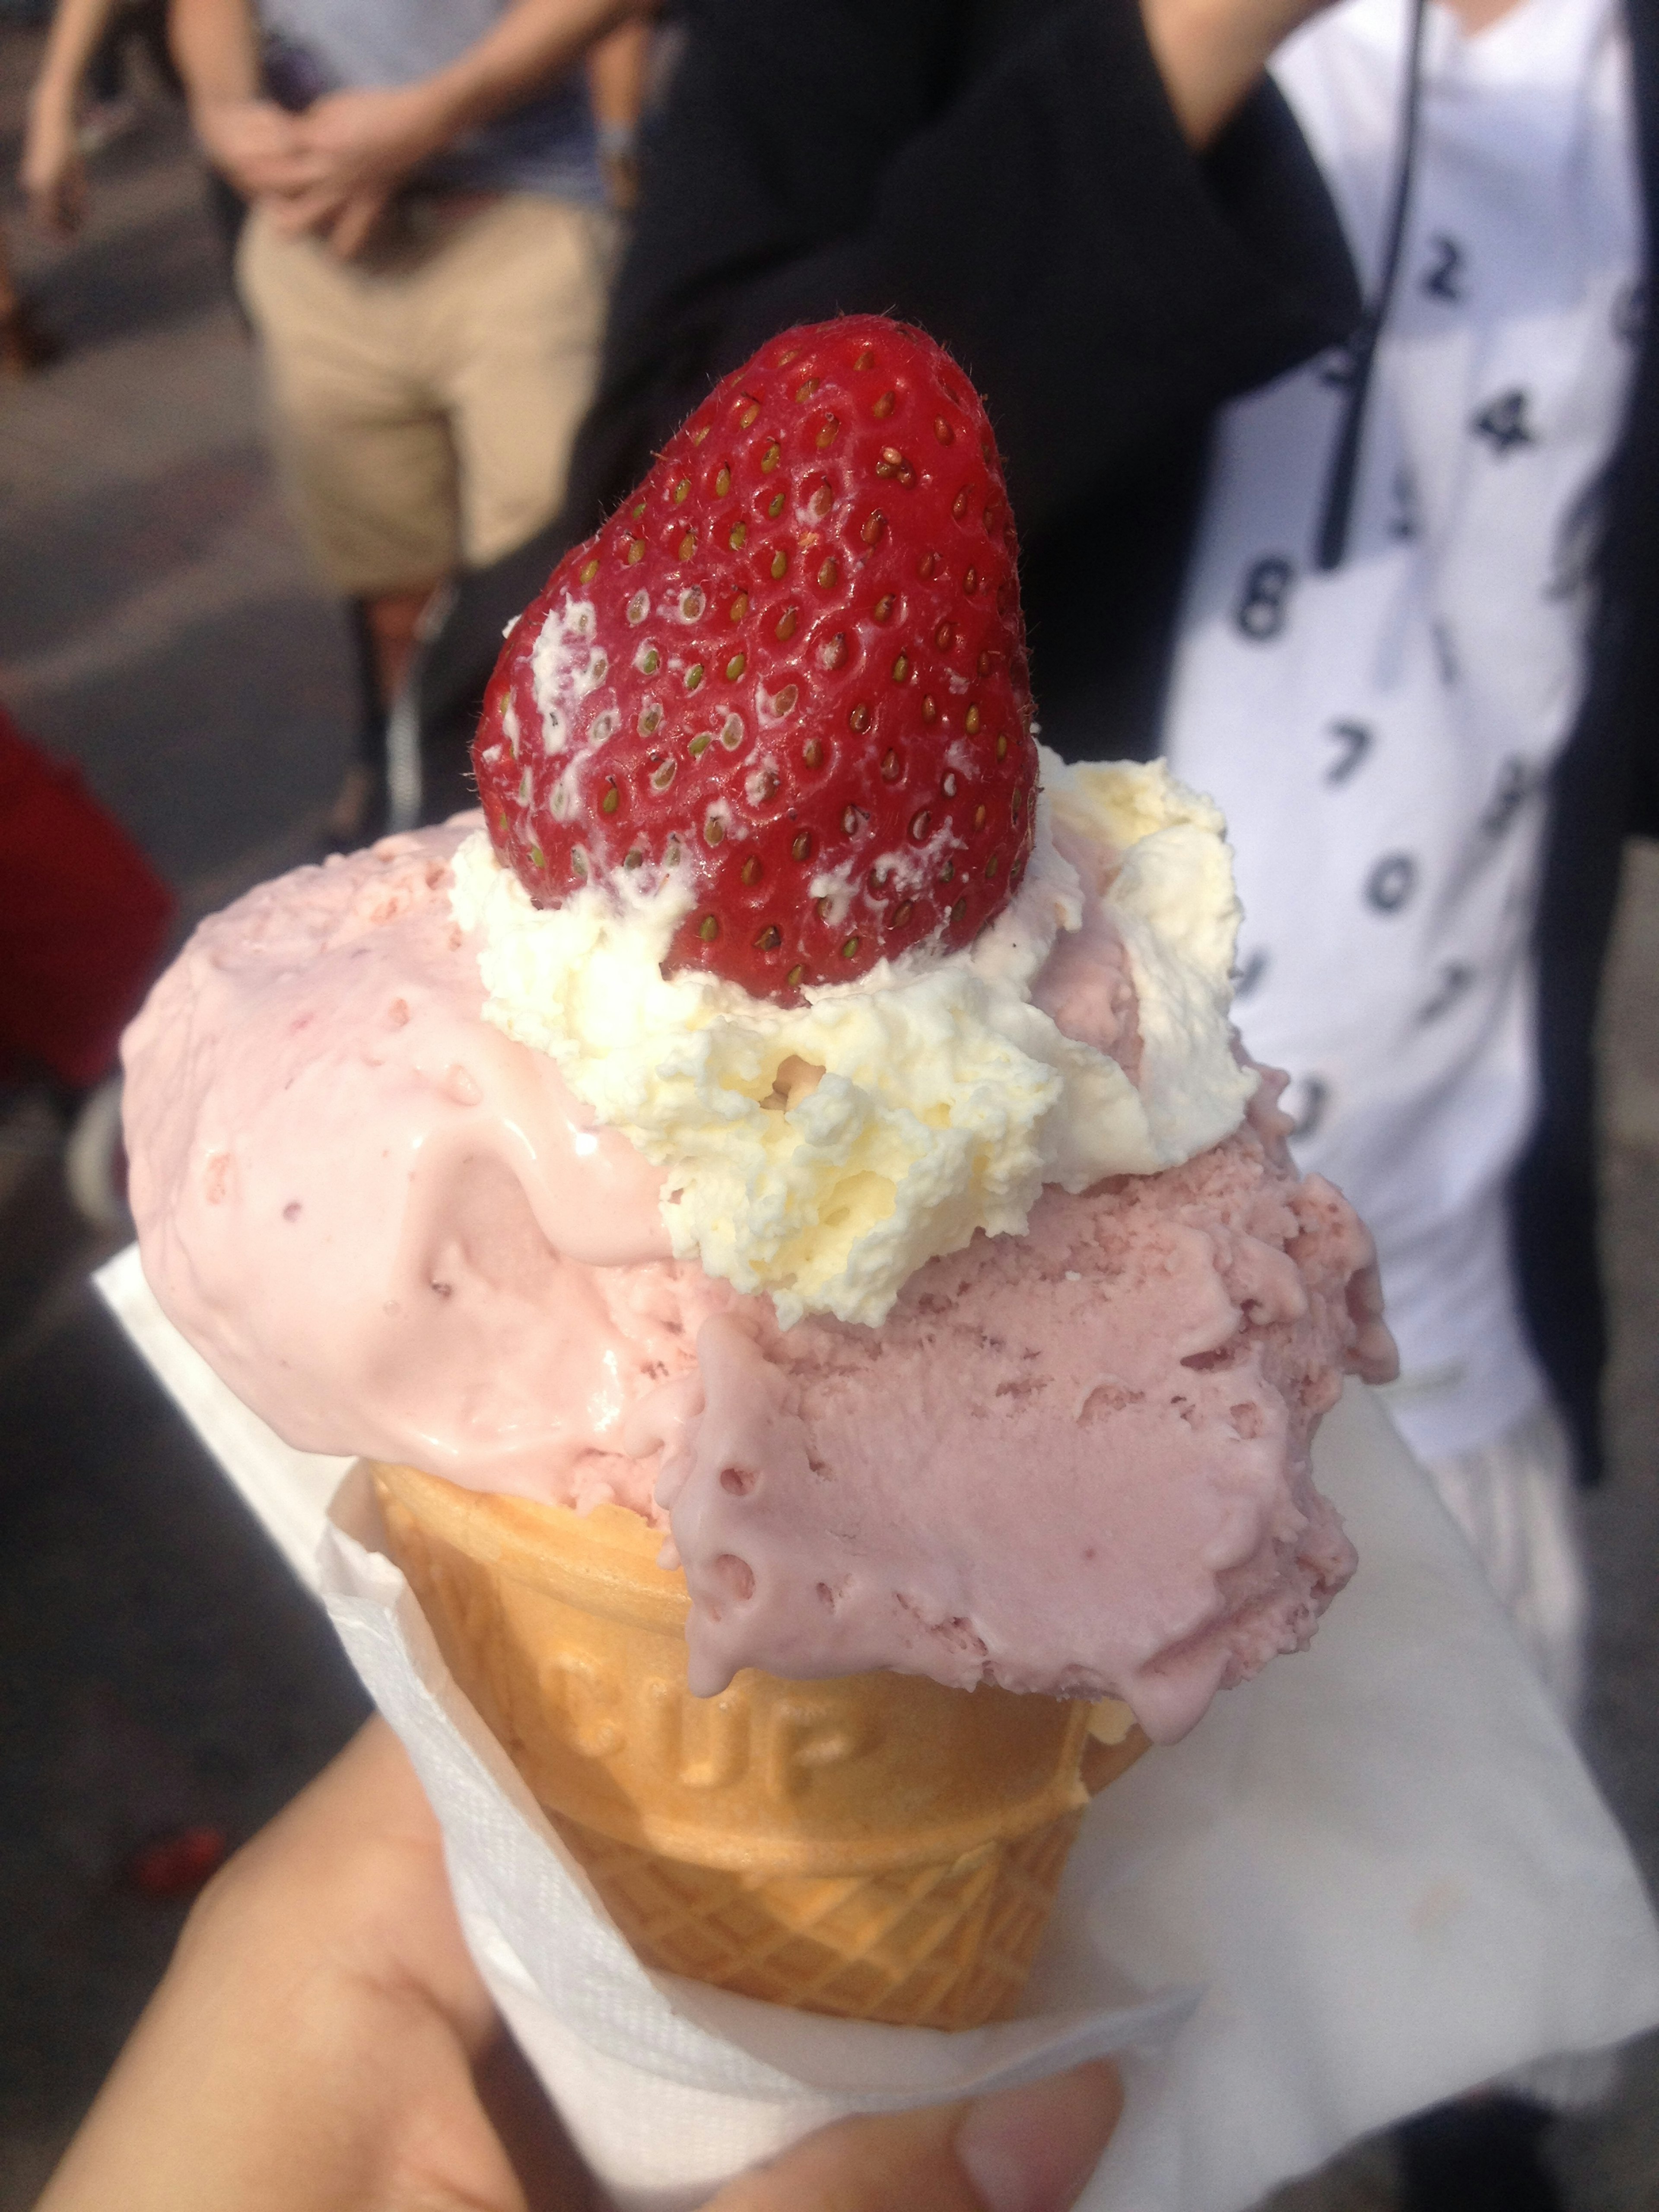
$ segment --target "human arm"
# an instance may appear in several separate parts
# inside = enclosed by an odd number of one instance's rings
[[[1174,116],[1189,145],[1200,152],[1209,147],[1260,80],[1273,53],[1293,30],[1331,3],[1331,0],[1139,0],[1144,32]]]
[[[447,1885],[440,1834],[406,1755],[379,1720],[211,1883],[192,1913],[167,1975],[36,2209],[42,2212],[313,2212],[577,2211],[598,2201],[504,2033],[465,1947]],[[1109,2138],[1121,2099],[1110,2069],[1098,2065],[1029,2090],[961,2106],[854,2123],[815,2138],[715,2199],[722,2212],[1063,2212]]]
[[[622,24],[592,47],[587,58],[589,95],[600,147],[601,163],[611,205],[626,212],[637,200],[638,178],[635,142],[649,64],[652,32],[647,21],[635,21]]]
[[[77,139],[77,102],[87,69],[113,13],[115,0],[59,0],[47,37],[38,76],[29,94],[19,180],[28,198],[32,216],[43,228],[67,236],[79,228],[87,210],[85,172]]]
[[[258,34],[248,0],[171,0],[167,21],[170,50],[185,86],[193,127],[206,159],[246,198],[252,199],[292,191],[298,183],[294,166],[299,153],[298,119],[261,94]]]

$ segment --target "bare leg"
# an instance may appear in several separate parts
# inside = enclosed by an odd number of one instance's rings
[[[401,685],[412,657],[421,617],[436,586],[436,582],[410,590],[366,599],[362,604],[374,653],[380,705],[389,709]]]
[[[384,742],[386,720],[412,659],[420,618],[436,586],[429,586],[356,600],[351,604],[365,698],[358,758],[348,769],[328,817],[329,842],[339,847],[354,846],[366,834],[386,773]]]

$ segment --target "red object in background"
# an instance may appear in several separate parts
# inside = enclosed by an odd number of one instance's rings
[[[92,797],[75,769],[38,750],[0,708],[0,1079],[21,1079],[46,1070],[71,1089],[88,1089],[113,1071],[120,1031],[137,1008],[160,962],[173,913],[173,898],[125,832]]]
[[[210,1825],[191,1826],[155,1840],[135,1854],[125,1869],[126,1884],[145,1896],[158,1900],[195,1895],[228,1856],[228,1840],[224,1830]]]

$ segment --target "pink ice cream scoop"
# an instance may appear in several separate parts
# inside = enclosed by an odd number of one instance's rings
[[[885,1668],[1071,1697],[1122,1696],[1155,1741],[1183,1734],[1218,1690],[1306,1643],[1355,1556],[1309,1469],[1311,1434],[1350,1371],[1376,1379],[1392,1370],[1369,1237],[1338,1191],[1291,1164],[1269,1077],[1236,1134],[1180,1168],[1040,1197],[1024,1237],[984,1237],[917,1271],[878,1329],[813,1316],[783,1331],[769,1304],[669,1256],[658,1173],[570,1097],[552,1062],[485,1023],[475,947],[451,919],[448,865],[465,824],[399,839],[261,888],[201,927],[129,1032],[125,1048],[132,1200],[146,1273],[165,1310],[239,1395],[296,1446],[404,1462],[464,1484],[585,1507],[609,1498],[667,1524],[691,1591],[691,1686],[712,1694],[744,1665],[802,1677]],[[1121,950],[1100,942],[1092,977],[1073,938],[1031,995],[1139,1057]]]

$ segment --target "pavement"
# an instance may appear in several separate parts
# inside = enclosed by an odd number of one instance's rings
[[[252,1832],[352,1733],[366,1705],[330,1632],[100,1310],[86,1273],[112,1247],[81,1224],[63,1195],[59,1128],[42,1100],[0,1100],[0,2212],[26,2212],[164,1965],[186,1906],[135,1882],[135,1854],[155,1837],[205,1823],[234,1840]],[[142,126],[98,158],[88,229],[67,248],[27,238],[16,204],[0,202],[17,263],[66,349],[62,362],[28,384],[0,384],[0,696],[42,742],[74,760],[174,886],[186,920],[310,854],[349,753],[354,702],[349,645],[337,610],[310,579],[263,454],[255,366],[179,117],[155,92]],[[1619,1344],[1610,1387],[1614,1473],[1585,1511],[1598,1613],[1588,1748],[1650,1879],[1659,1887],[1659,848],[1632,850],[1606,1032],[1608,1105],[1607,1214]],[[1611,2102],[1558,2127],[1554,2148],[1571,2212],[1652,2212],[1659,2204],[1659,2038],[1635,2048]],[[1390,2212],[1396,2200],[1389,2147],[1372,2143],[1277,2197],[1273,2212]],[[39,36],[0,25],[0,176],[14,173],[21,102]]]

